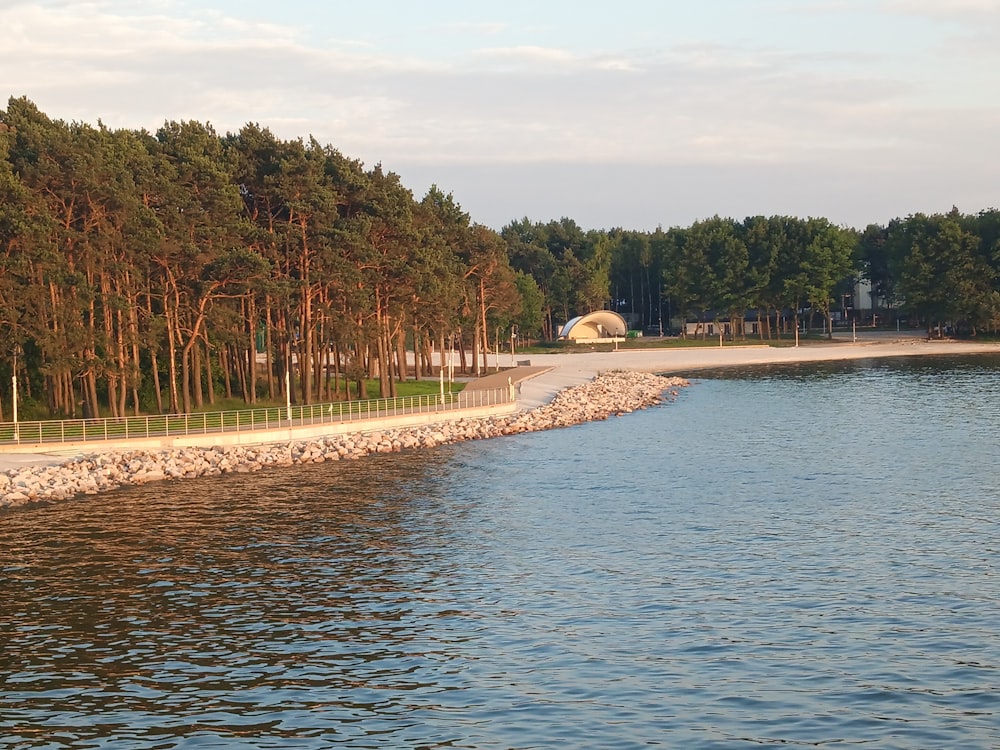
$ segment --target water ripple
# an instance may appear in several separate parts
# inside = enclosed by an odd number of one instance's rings
[[[787,368],[705,378],[670,406],[592,425],[361,461],[127,489],[103,497],[0,515],[0,746],[15,748],[351,748],[766,747],[989,748],[1000,746],[998,713],[1000,497],[992,467],[998,445],[993,425],[1000,384],[997,362],[983,358]]]

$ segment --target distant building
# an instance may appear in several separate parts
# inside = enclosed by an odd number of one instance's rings
[[[589,313],[572,319],[563,326],[559,334],[559,339],[570,340],[599,340],[625,337],[628,331],[627,323],[621,315],[612,311],[602,310]]]
[[[723,335],[729,337],[733,336],[733,329],[731,320],[713,320],[704,321],[686,321],[684,330],[686,336],[704,335],[708,337]],[[743,330],[737,332],[745,335],[758,335],[760,331],[760,321],[748,318],[743,321]]]

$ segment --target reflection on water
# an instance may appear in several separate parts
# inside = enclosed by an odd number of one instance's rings
[[[865,746],[884,748],[1000,747],[998,696],[1000,589],[997,579],[1000,496],[993,469],[1000,376],[992,360],[916,360],[772,370],[701,380],[674,404],[608,422],[415,453],[122,490],[103,497],[0,515],[0,748],[312,747],[668,747]]]

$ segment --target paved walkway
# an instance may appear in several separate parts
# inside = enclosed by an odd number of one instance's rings
[[[1000,344],[944,340],[927,340],[924,332],[859,332],[856,340],[850,335],[836,337],[830,342],[811,342],[798,346],[776,347],[766,346],[687,347],[530,355],[531,367],[508,370],[507,374],[523,369],[532,371],[521,379],[518,400],[522,408],[531,408],[546,403],[560,390],[589,381],[602,372],[619,369],[684,374],[717,367],[907,356],[972,353],[1000,353]]]
[[[554,366],[519,366],[484,375],[479,378],[468,381],[465,387],[465,391],[478,390],[493,390],[503,388],[512,384],[516,385],[524,381],[535,377],[552,370]]]

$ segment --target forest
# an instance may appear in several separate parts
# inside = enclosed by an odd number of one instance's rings
[[[517,340],[554,339],[567,319],[594,309],[616,309],[636,328],[726,319],[737,337],[750,317],[760,322],[755,335],[769,339],[819,318],[830,331],[835,312],[842,321],[853,315],[855,281],[869,281],[884,312],[930,328],[946,325],[971,335],[994,331],[1000,318],[1000,212],[917,214],[858,230],[811,217],[706,218],[687,227],[639,231],[617,228],[585,231],[568,217],[546,222],[516,219],[498,231],[474,222],[453,195],[434,186],[418,199],[381,163],[370,167],[314,139],[281,140],[260,124],[249,123],[235,133],[218,134],[208,123],[167,121],[154,133],[51,119],[26,98],[11,98],[0,114],[0,384],[0,421],[8,417],[15,373],[22,397],[53,417],[192,412],[225,397],[249,403],[284,400],[287,372],[295,401],[305,404],[369,396],[367,382],[375,380],[379,396],[393,396],[400,381],[430,377],[445,351],[454,350],[466,372],[481,374],[488,353]]]

